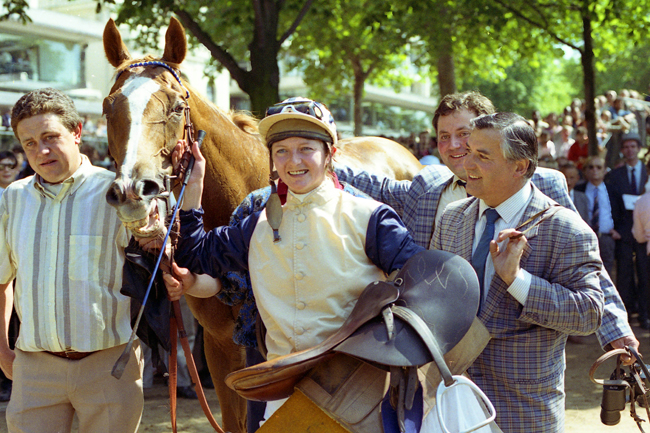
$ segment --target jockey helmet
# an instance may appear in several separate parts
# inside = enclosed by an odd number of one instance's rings
[[[321,140],[331,145],[336,145],[337,141],[336,125],[330,112],[324,104],[302,97],[294,97],[285,100],[268,108],[265,117],[259,124],[259,131],[269,147],[276,142],[291,137],[300,137]]]

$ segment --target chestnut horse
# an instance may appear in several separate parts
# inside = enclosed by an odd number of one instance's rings
[[[103,34],[104,48],[108,61],[116,68],[117,78],[103,104],[103,111],[106,116],[109,150],[117,165],[116,178],[107,193],[107,201],[116,208],[119,218],[138,237],[159,237],[164,229],[166,177],[172,174],[170,154],[178,139],[184,137],[185,115],[189,109],[189,117],[196,130],[202,129],[208,132],[201,150],[208,162],[202,206],[206,209],[204,220],[206,229],[227,224],[232,212],[247,194],[268,184],[269,172],[268,151],[257,133],[257,120],[240,113],[225,113],[209,102],[178,76],[178,69],[188,51],[184,28],[173,17],[166,34],[164,53],[160,59],[147,58],[138,60],[132,59],[113,20],[108,21]],[[246,403],[224,384],[226,374],[244,367],[244,350],[233,342],[232,335],[238,308],[224,305],[214,297],[203,299],[187,296],[187,301],[193,313],[205,330],[204,336],[206,358],[220,403],[224,430],[232,432],[245,432]],[[405,148],[389,139],[357,139],[342,140],[336,159],[351,166],[364,167],[398,179],[410,179],[422,166]]]

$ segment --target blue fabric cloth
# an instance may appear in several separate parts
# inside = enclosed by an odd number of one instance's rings
[[[440,160],[436,157],[432,155],[425,155],[424,157],[420,158],[419,162],[424,165],[438,165],[440,164]]]

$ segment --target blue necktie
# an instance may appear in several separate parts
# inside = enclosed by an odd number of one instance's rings
[[[483,298],[486,261],[489,252],[489,246],[494,237],[495,227],[495,222],[499,217],[498,212],[492,208],[488,208],[485,212],[487,223],[472,258],[471,262],[477,274],[480,285],[481,299],[480,298],[479,311]]]
[[[598,188],[594,189],[594,201],[592,209],[592,215],[591,219],[590,224],[592,228],[597,235],[599,235],[599,207],[598,192]]]

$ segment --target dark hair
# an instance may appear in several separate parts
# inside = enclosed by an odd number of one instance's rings
[[[449,115],[462,109],[466,109],[477,116],[494,113],[496,110],[492,102],[487,97],[476,91],[468,91],[468,92],[449,94],[443,97],[438,106],[434,114],[432,122],[433,127],[437,132],[438,121],[441,116]]]
[[[530,179],[538,166],[538,151],[537,138],[534,130],[526,120],[521,116],[514,113],[502,112],[480,116],[471,121],[472,127],[479,130],[484,129],[494,129],[500,132],[503,139],[501,141],[501,149],[506,160],[512,161],[527,160],[530,162],[525,177]]]
[[[16,166],[18,162],[16,157],[14,153],[12,151],[6,150],[4,151],[0,151],[0,160],[7,159],[11,159]]]
[[[14,154],[18,153],[25,154],[25,152],[21,145],[19,144],[15,144],[17,145],[12,146],[11,150]]]
[[[563,173],[564,173],[569,170],[575,170],[579,175],[581,170],[577,167],[573,161],[569,161],[569,162],[563,164],[559,166],[558,170]]]
[[[17,139],[18,138],[16,129],[19,122],[25,119],[38,115],[51,113],[57,115],[62,125],[72,133],[82,121],[81,117],[78,113],[71,98],[58,90],[53,88],[44,88],[29,92],[24,95],[17,101],[12,110],[11,126]]]

